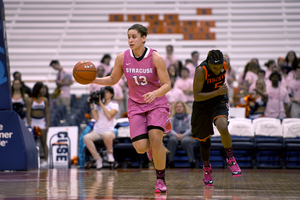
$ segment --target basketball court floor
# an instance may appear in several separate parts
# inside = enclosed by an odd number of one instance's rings
[[[166,179],[168,190],[167,194],[157,195],[154,194],[154,187],[156,179],[154,169],[123,169],[111,170],[107,169],[99,170],[93,169],[85,170],[74,168],[69,169],[43,169],[24,171],[13,171],[15,172],[3,171],[0,172],[0,199],[85,199],[147,200],[149,199],[162,200],[166,199],[177,200],[208,199],[218,199],[222,200],[226,199],[239,200],[246,199],[265,200],[300,199],[300,170],[272,169],[243,169],[243,176],[233,178],[228,169],[213,169],[214,187],[204,187],[202,180],[202,169],[167,169],[166,174]]]

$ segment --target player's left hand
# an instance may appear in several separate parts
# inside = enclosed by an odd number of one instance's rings
[[[143,96],[146,103],[150,103],[154,101],[156,97],[154,93],[155,92],[150,92],[143,95]]]

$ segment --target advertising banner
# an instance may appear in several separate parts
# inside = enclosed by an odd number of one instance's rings
[[[47,136],[47,142],[49,150],[49,158],[48,163],[50,164],[50,156],[51,149],[50,149],[53,143],[67,143],[68,145],[69,146],[63,145],[54,145],[52,149],[52,156],[54,168],[57,166],[64,166],[68,164],[67,162],[68,158],[68,149],[70,149],[70,159],[71,159],[78,156],[78,127],[76,126],[64,126],[62,127],[49,127],[49,128]]]

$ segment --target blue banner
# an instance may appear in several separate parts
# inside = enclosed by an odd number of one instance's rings
[[[33,134],[29,132],[23,121],[16,112],[12,110],[12,106],[10,84],[10,75],[8,61],[8,57],[6,45],[6,36],[4,22],[4,7],[3,0],[0,0],[0,170],[23,170],[36,169],[38,166],[37,159],[37,151],[34,139],[33,138]]]
[[[25,127],[24,123],[17,113],[12,110],[5,110],[7,111],[0,110],[0,170],[25,170],[34,169],[38,167],[37,158],[37,152],[35,142],[33,136],[33,134],[28,131],[27,127]]]
[[[6,41],[6,33],[4,23],[5,19],[4,18],[5,14],[4,13],[4,7],[3,0],[1,0],[0,3],[0,110],[12,110],[11,94],[10,85],[10,74],[8,62],[7,44]]]

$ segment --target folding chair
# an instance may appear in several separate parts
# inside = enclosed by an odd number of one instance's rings
[[[284,167],[283,162],[283,135],[281,123],[279,119],[273,118],[258,118],[253,120],[254,130],[255,134],[256,156],[256,166],[259,168],[280,168]]]
[[[289,119],[284,119],[282,123],[283,129],[284,149],[284,166],[287,168],[300,168],[300,119],[298,118],[287,118]]]
[[[215,168],[225,168],[226,166],[225,161],[226,157],[224,148],[221,141],[221,136],[216,126],[213,124],[214,135],[211,136],[211,140],[210,157],[210,164]]]
[[[234,151],[234,156],[238,162],[240,167],[248,167],[255,168],[255,154],[254,131],[253,124],[251,119],[241,118],[233,118],[229,120],[229,125],[228,127],[232,142],[232,147]]]

